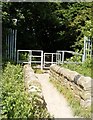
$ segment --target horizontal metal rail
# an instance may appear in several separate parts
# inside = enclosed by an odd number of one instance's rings
[[[43,68],[49,68],[50,66],[50,65],[54,64],[58,64],[57,55],[59,55],[59,59],[61,59],[61,57],[60,53],[44,53],[44,63]],[[51,60],[49,61],[46,60],[46,57],[48,57],[51,56]],[[55,60],[57,61],[54,61],[54,57],[55,57]],[[54,55],[55,55],[56,56],[54,56]],[[47,67],[47,65],[48,65],[48,66]]]
[[[43,68],[43,51],[41,50],[17,50],[17,63],[29,63],[31,66],[32,63],[41,64],[41,71]],[[30,59],[26,60],[20,60],[19,57],[19,52],[28,52],[28,58]],[[39,55],[35,55],[32,53],[41,53]],[[38,57],[39,58],[41,59],[39,60],[37,60]],[[36,59],[33,59],[33,58],[37,58]]]
[[[83,60],[83,54],[77,53],[77,52],[62,50],[64,51],[58,50],[57,49],[57,53],[61,53],[61,59],[60,64],[67,63],[83,63],[81,62],[76,62],[66,61],[64,60],[65,56],[65,53],[69,53],[74,55],[78,55],[82,57],[82,62]]]

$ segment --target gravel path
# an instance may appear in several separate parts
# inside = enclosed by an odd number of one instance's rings
[[[47,73],[43,73],[45,74],[36,74],[37,78],[38,76],[39,82],[40,82],[42,86],[42,91],[44,96],[45,102],[46,100],[48,110],[50,114],[54,116],[54,118],[75,118],[73,115],[73,114],[70,107],[68,105],[66,100],[63,95],[58,92],[56,88],[52,85],[53,84],[49,82],[49,74]]]

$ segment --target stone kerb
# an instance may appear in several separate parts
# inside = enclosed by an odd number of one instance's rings
[[[60,80],[62,82],[59,82],[63,85],[64,85],[69,89],[71,89],[75,97],[79,100],[80,100],[80,104],[85,107],[87,107],[91,105],[91,80],[93,80],[89,77],[86,77],[80,74],[75,71],[72,71],[63,67],[61,67],[55,64],[54,64],[50,66],[50,79],[56,80]]]
[[[37,96],[38,98],[38,102],[39,100],[40,106],[41,106],[45,108],[46,108],[46,105],[42,92],[41,84],[38,82],[38,78],[36,77],[34,72],[30,65],[26,64],[28,65],[24,65],[24,70],[23,68],[24,72],[24,79],[26,91],[29,93],[30,97],[29,99],[31,100],[33,95]]]

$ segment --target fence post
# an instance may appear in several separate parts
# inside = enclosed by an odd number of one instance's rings
[[[17,65],[19,61],[19,51],[17,49]]]
[[[41,51],[41,70],[43,70],[43,51]]]
[[[62,51],[62,65],[64,62],[64,51]]]
[[[31,67],[31,62],[32,52],[33,51],[29,50],[29,61]]]
[[[16,60],[16,46],[17,34],[17,30],[15,28],[15,43],[14,50],[15,52],[14,57],[15,62]]]
[[[52,54],[52,61],[51,61],[53,65],[53,52]]]

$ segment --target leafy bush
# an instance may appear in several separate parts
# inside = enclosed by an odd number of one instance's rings
[[[33,96],[32,97],[33,102],[29,100],[29,95],[25,90],[23,76],[22,67],[19,65],[12,65],[9,63],[8,63],[3,72],[2,78],[1,80],[2,92],[0,98],[1,99],[3,100],[1,101],[0,102],[0,106],[2,106],[1,114],[1,118],[8,118],[6,119],[15,118],[44,118],[49,117],[49,113],[48,115],[46,109],[43,108],[36,104],[37,102],[37,98]]]

